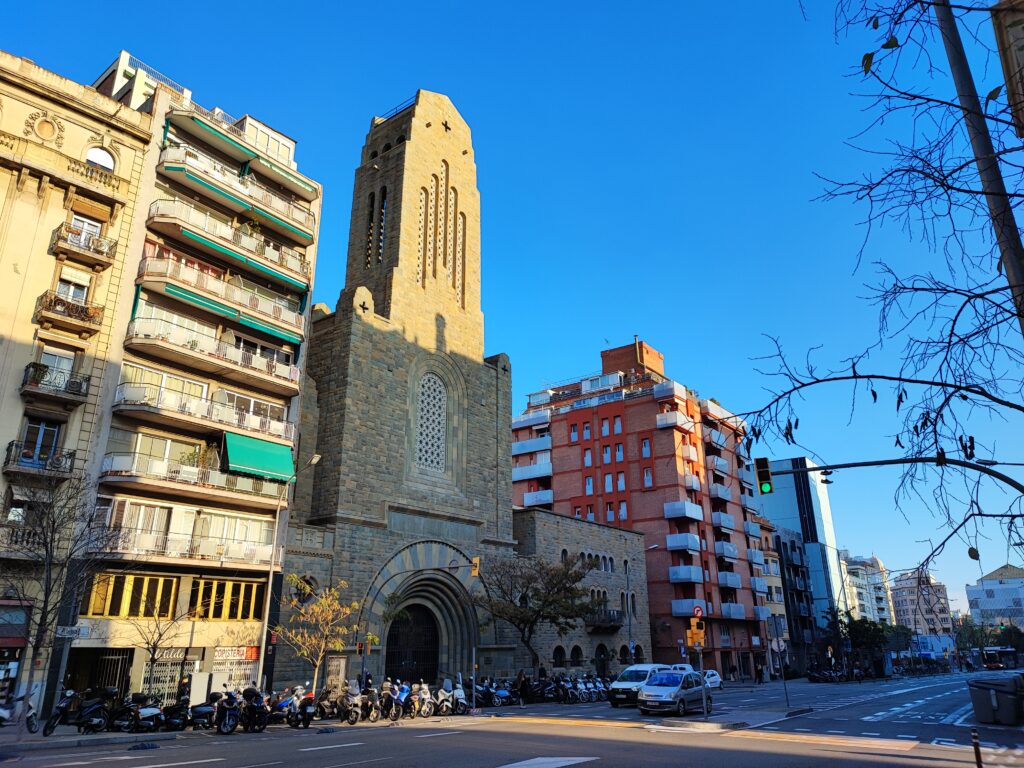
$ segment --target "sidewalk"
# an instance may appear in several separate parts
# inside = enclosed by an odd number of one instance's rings
[[[690,718],[664,717],[658,727],[694,730],[710,730],[714,731],[733,730],[763,726],[780,720],[814,711],[814,707],[765,707],[761,708],[745,708],[741,710],[715,714],[714,709],[707,719],[697,716]]]
[[[18,726],[9,726],[0,728],[0,758],[25,751],[117,744],[129,744],[172,740],[181,736],[180,732],[132,733],[106,732],[87,735],[79,734],[75,727],[61,725],[48,737],[44,737],[41,730],[35,734],[23,733],[20,742],[18,738]]]

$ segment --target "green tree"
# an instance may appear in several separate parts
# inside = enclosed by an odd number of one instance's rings
[[[530,654],[535,675],[540,665],[539,655],[534,646],[534,637],[541,627],[550,626],[561,636],[573,629],[579,621],[591,613],[595,608],[581,582],[593,567],[589,561],[581,563],[573,559],[557,562],[551,562],[539,557],[516,557],[498,559],[485,564],[479,575],[484,590],[473,598],[476,605],[488,612],[493,620],[504,621],[517,631],[523,644]]]
[[[847,622],[847,627],[852,649],[864,653],[870,658],[875,658],[885,647],[887,640],[886,627],[878,622],[864,618],[852,619]]]
[[[910,628],[900,625],[889,625],[885,628],[886,636],[886,641],[885,646],[886,650],[897,652],[897,659],[900,653],[909,651],[913,634]]]

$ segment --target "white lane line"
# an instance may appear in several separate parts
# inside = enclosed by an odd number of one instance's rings
[[[780,728],[776,726],[764,726],[763,729],[766,730],[771,730],[776,731],[780,730]]]
[[[427,738],[439,736],[445,736],[454,735],[462,733],[462,731],[456,731],[450,730],[434,733],[424,734],[415,736],[415,738]]]
[[[272,762],[268,762],[256,764],[252,764],[244,766],[239,766],[236,768],[264,768],[267,766],[277,765],[282,764],[283,761],[276,761]]]
[[[594,761],[601,759],[596,757],[539,757],[528,760],[501,766],[497,768],[562,768],[581,763]]]
[[[973,707],[972,703],[969,703],[959,708],[945,717],[939,722],[942,724],[953,724],[962,717],[972,711]]]
[[[329,749],[342,748],[361,745],[364,743],[358,742],[354,743],[347,743],[314,747],[301,748],[297,751],[303,752],[312,751],[317,751]]]
[[[196,765],[217,762],[222,762],[226,760],[226,758],[213,758],[211,759],[207,759],[191,761],[157,764],[153,764],[142,766],[136,766],[133,768],[172,768],[176,766]]]
[[[811,729],[805,728],[794,728],[794,731],[799,732],[807,732],[807,733],[811,732]]]
[[[880,733],[876,732],[861,732],[861,735],[868,736],[880,736]]]
[[[376,758],[340,764],[336,764],[329,766],[325,766],[325,768],[345,768],[351,766],[361,765],[389,760],[394,760],[390,757],[383,757],[381,758]]]
[[[914,739],[917,737],[913,735],[897,734],[896,738],[910,739]]]
[[[827,730],[826,733],[831,734],[845,734],[846,732],[842,730]]]

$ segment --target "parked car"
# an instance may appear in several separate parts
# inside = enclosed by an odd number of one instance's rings
[[[690,664],[686,663],[679,663],[673,664],[670,668],[674,671],[691,672],[695,671],[694,667]]]
[[[723,682],[721,677],[717,670],[709,669],[704,671],[704,678],[709,688],[716,689],[721,689],[723,686]]]
[[[708,686],[699,673],[668,670],[654,673],[641,688],[638,695],[638,706],[641,713],[646,714],[653,712],[666,712],[684,716],[691,712],[703,712],[706,700],[707,713],[711,712],[712,698]]]
[[[654,673],[669,670],[669,666],[662,664],[635,664],[623,670],[609,688],[609,700],[611,707],[616,708],[621,705],[636,705],[638,693],[640,689]]]

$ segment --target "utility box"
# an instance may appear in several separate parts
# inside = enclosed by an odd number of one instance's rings
[[[968,683],[972,703],[977,720],[981,723],[994,723],[1015,726],[1021,723],[1024,712],[1024,681],[1018,674],[1011,677],[973,680]]]

